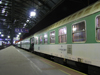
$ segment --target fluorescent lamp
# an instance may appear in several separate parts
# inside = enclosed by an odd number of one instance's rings
[[[2,1],[0,1],[0,4],[2,4]]]
[[[29,20],[25,21],[28,22],[29,22]]]
[[[21,33],[18,34],[21,35]]]
[[[7,37],[10,38],[10,36]]]
[[[30,13],[31,18],[32,17],[36,16],[36,11],[35,13],[34,11]]]
[[[26,23],[23,25],[26,26]]]
[[[1,36],[4,37],[3,33]]]

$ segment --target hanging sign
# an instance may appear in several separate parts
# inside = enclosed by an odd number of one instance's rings
[[[20,33],[18,32],[23,33],[29,33],[29,29],[23,28],[15,28],[15,32]]]

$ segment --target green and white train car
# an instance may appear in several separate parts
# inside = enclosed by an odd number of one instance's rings
[[[92,72],[89,74],[93,75],[100,74],[99,72],[100,68],[97,68],[98,67],[100,67],[100,1],[99,1],[94,4],[75,13],[74,14],[67,17],[59,21],[44,29],[38,32],[33,35],[34,37],[34,51],[37,52],[61,58],[65,60],[69,60],[82,63],[89,64],[88,66],[88,70]],[[30,49],[29,48],[29,46],[25,45],[23,45],[22,48]],[[28,38],[27,40],[29,43],[29,39],[31,43],[31,39]],[[26,39],[22,41],[22,45],[24,41],[25,42]],[[94,65],[93,66],[89,66],[92,65]],[[97,66],[96,68],[94,66]],[[92,71],[96,70],[95,71],[95,72]]]
[[[28,39],[23,39],[25,40],[21,41],[21,48],[28,49],[29,51],[30,45],[30,38],[26,38]]]
[[[20,47],[21,43],[20,45],[20,42],[17,42],[16,45],[18,47]]]
[[[31,35],[30,37],[23,39],[25,40],[20,41],[20,47],[24,49],[31,50],[32,48],[32,51],[34,47],[32,47],[34,40],[34,39]]]
[[[97,66],[100,67],[100,1],[99,1],[94,4],[86,8],[81,10],[78,12],[63,19],[48,27],[34,34],[35,41],[34,44],[34,51],[50,55],[66,59],[72,60],[78,62],[85,63],[91,65]]]

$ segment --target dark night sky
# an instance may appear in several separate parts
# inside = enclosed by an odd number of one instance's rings
[[[25,34],[23,37],[25,38],[29,36],[42,29],[60,20],[78,11],[78,10],[82,10],[81,9],[86,7],[91,4],[92,4],[98,0],[65,0],[64,2],[57,7],[43,19],[32,28],[29,32],[30,33]]]

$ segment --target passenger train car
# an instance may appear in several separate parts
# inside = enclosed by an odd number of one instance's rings
[[[21,48],[34,50],[34,52],[36,52],[48,55],[51,57],[55,57],[54,58],[59,60],[62,59],[61,61],[66,62],[68,64],[75,65],[79,67],[79,68],[81,67],[87,69],[89,74],[92,75],[99,75],[100,73],[100,1],[97,1],[96,3],[73,14],[59,21],[44,29],[25,39],[21,41],[20,42],[20,46]]]

